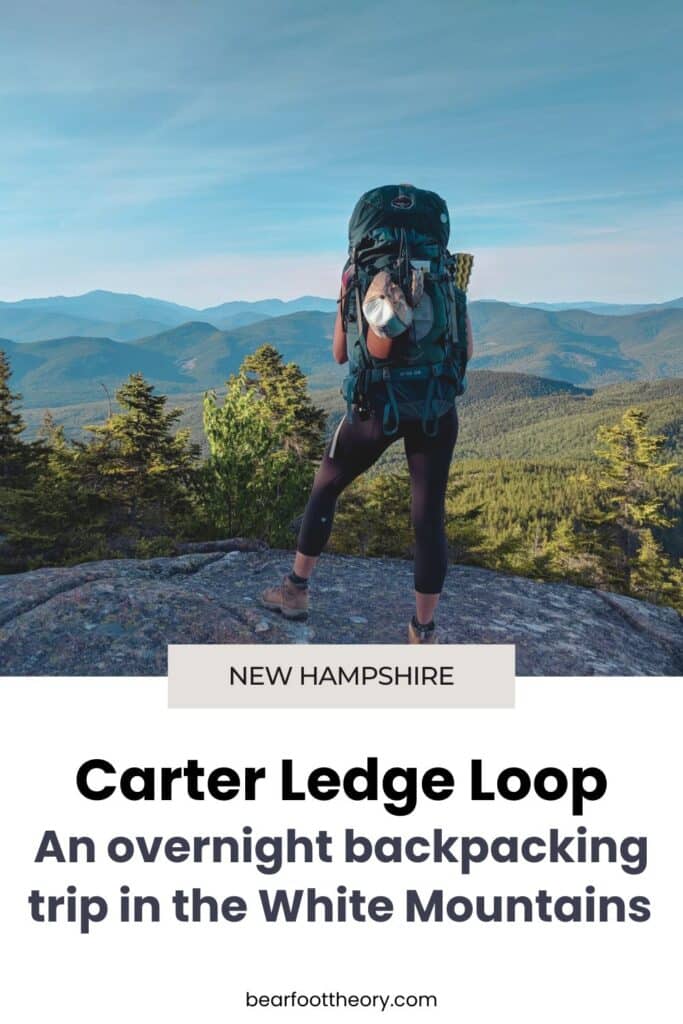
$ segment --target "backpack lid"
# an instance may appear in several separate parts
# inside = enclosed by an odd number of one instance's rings
[[[371,231],[383,228],[405,228],[433,238],[443,248],[447,247],[450,231],[449,213],[446,203],[437,193],[417,188],[412,184],[382,186],[364,193],[356,204],[349,222],[349,248],[357,247]]]

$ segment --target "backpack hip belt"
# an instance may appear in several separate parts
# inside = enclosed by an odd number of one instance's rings
[[[400,414],[393,384],[400,382],[421,380],[428,381],[421,421],[424,432],[429,436],[435,436],[438,428],[438,418],[435,414],[434,407],[436,384],[437,380],[449,380],[460,386],[460,375],[454,365],[448,359],[438,363],[407,367],[357,368],[344,380],[343,393],[346,400],[348,420],[352,421],[354,405],[365,406],[373,384],[384,384],[387,397],[383,417],[384,434],[393,435],[399,430]]]

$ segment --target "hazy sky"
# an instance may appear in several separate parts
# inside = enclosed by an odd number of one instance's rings
[[[224,0],[41,0],[0,0],[0,226],[0,300],[100,288],[142,293],[200,306],[230,299],[334,293],[345,251],[347,219],[358,194],[378,183],[405,181],[440,191],[451,207],[452,247],[476,253],[473,295],[520,300],[662,300],[683,294],[682,254],[683,214],[683,63],[680,58],[683,6],[676,0],[643,3],[620,0],[513,2],[414,0],[321,2],[266,0],[250,5]]]

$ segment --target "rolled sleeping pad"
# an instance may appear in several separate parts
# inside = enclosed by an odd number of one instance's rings
[[[453,277],[454,282],[457,287],[465,293],[468,287],[472,271],[474,258],[473,254],[461,252],[454,253],[455,261],[455,265]]]

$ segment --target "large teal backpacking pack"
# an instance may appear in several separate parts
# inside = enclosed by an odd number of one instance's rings
[[[349,418],[368,415],[373,409],[381,418],[386,435],[397,434],[402,420],[419,420],[426,435],[435,436],[439,418],[453,406],[456,397],[464,391],[467,356],[467,317],[465,289],[458,286],[458,257],[448,252],[450,224],[446,202],[436,193],[406,185],[389,185],[367,191],[358,201],[349,222],[349,253],[344,272],[346,291],[342,304],[342,317],[347,336],[349,372],[342,385]],[[420,273],[420,295],[411,325],[392,342],[389,354],[382,359],[368,349],[368,324],[362,308],[370,285],[383,270],[409,296],[415,274]]]

